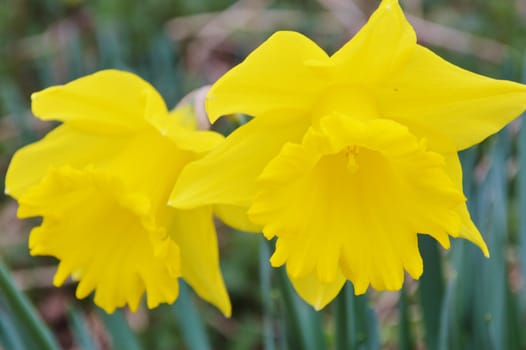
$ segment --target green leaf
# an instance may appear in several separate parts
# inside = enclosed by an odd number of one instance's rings
[[[333,308],[335,327],[335,349],[340,350],[344,350],[349,348],[350,342],[348,335],[349,335],[349,322],[347,308],[347,296],[345,290],[348,287],[345,285],[340,292],[336,299],[333,303],[334,309]]]
[[[283,267],[278,269],[278,286],[282,295],[283,306],[282,315],[284,316],[285,324],[285,332],[288,344],[290,349],[308,349],[308,345],[303,332],[300,312],[298,302],[297,304],[295,293],[288,279],[285,269]]]
[[[379,326],[375,310],[370,307],[367,294],[356,296],[352,284],[347,283],[347,286],[344,290],[347,300],[347,307],[348,321],[349,335],[348,335],[350,344],[348,349],[372,350],[380,349],[380,343]]]
[[[272,300],[271,267],[269,262],[270,254],[270,250],[267,243],[265,242],[263,237],[261,237],[259,256],[260,291],[263,307],[263,344],[264,350],[275,350],[275,341],[274,343],[275,336],[273,328],[273,316],[274,312]]]
[[[58,345],[49,330],[38,315],[28,299],[22,292],[17,289],[4,263],[0,259],[0,292],[6,302],[12,311],[14,316],[17,320],[18,325],[23,328],[26,336],[29,337],[38,349],[49,350],[59,349]]]
[[[284,309],[282,314],[284,314],[286,335],[289,348],[294,349],[298,348],[302,349],[311,350],[325,349],[326,346],[323,334],[322,325],[319,313],[301,299],[294,290],[288,278],[284,267],[277,269],[278,275],[278,286],[280,290],[283,302]]]
[[[434,239],[426,235],[419,235],[419,244],[425,268],[419,283],[420,304],[422,309],[425,334],[425,338],[426,348],[430,350],[434,350],[438,349],[438,343],[440,328],[440,318],[444,291],[444,287],[442,265],[438,244]]]
[[[400,291],[399,298],[399,348],[409,350],[414,348],[414,345],[411,332],[411,326],[409,313],[409,309],[406,290],[404,285]]]
[[[508,336],[507,347],[510,349],[522,349],[525,347],[520,345],[521,343],[521,336],[523,329],[523,325],[520,320],[518,312],[518,303],[517,296],[512,292],[510,288],[507,288],[507,317],[508,315],[507,324],[508,324],[507,331],[507,338]]]
[[[526,282],[526,199],[526,116],[523,116],[521,120],[521,126],[518,139],[518,149],[519,169],[517,181],[518,181],[518,198],[519,236],[518,234],[519,250],[518,254],[519,258],[520,268],[522,276],[522,280]],[[526,320],[526,283],[522,283],[519,303],[522,317],[522,323],[525,324]]]
[[[185,342],[189,349],[194,350],[207,350],[211,349],[210,343],[206,331],[205,326],[200,317],[199,312],[194,303],[191,297],[189,289],[183,281],[180,281],[180,289],[178,298],[173,306],[173,310],[184,338]]]
[[[470,300],[466,301],[466,311],[461,324],[465,325],[465,332],[462,348],[469,349],[493,349],[508,348],[507,313],[507,291],[509,287],[507,277],[506,251],[508,230],[507,223],[508,204],[507,187],[506,159],[510,149],[509,137],[505,131],[492,140],[489,157],[491,161],[489,170],[476,191],[475,209],[472,216],[484,237],[491,255],[489,259],[484,258],[481,253],[473,254],[471,260],[465,260],[465,268],[470,270],[463,273],[464,280],[459,280],[459,285],[473,289],[469,294]]]
[[[98,348],[94,342],[91,334],[88,328],[85,316],[75,307],[71,307],[68,311],[68,316],[71,328],[72,333],[76,343],[81,349],[86,350],[97,350]]]
[[[2,312],[0,312],[0,343],[4,349],[23,350],[27,348],[24,344],[23,339],[20,334],[17,330],[16,324],[16,320],[11,317],[7,310],[2,307]]]
[[[454,239],[449,253],[449,260],[455,274],[446,289],[442,309],[438,344],[439,350],[454,349],[465,349],[478,348],[473,340],[479,341],[474,337],[477,320],[480,316],[475,313],[477,296],[480,291],[480,273],[473,273],[480,269],[485,260],[478,248],[468,241],[461,239]],[[463,186],[467,201],[468,207],[477,226],[484,232],[479,222],[480,212],[479,208],[481,191],[475,187],[474,174],[478,153],[477,147],[460,153],[460,157],[463,170]]]
[[[507,300],[508,276],[506,260],[506,255],[508,228],[508,195],[506,165],[506,159],[510,146],[506,129],[498,134],[490,152],[491,166],[488,182],[484,185],[488,187],[485,191],[488,197],[479,199],[486,203],[486,211],[484,217],[488,219],[487,225],[488,233],[487,243],[492,257],[483,262],[482,287],[484,293],[478,293],[485,298],[480,298],[479,307],[483,310],[481,313],[486,321],[489,340],[488,348],[499,349],[507,348],[508,344],[507,329]],[[478,331],[483,332],[485,327],[480,327]]]
[[[112,314],[108,314],[104,311],[100,310],[101,317],[111,339],[112,347],[114,349],[139,350],[141,348],[138,342],[134,333],[130,328],[127,321],[122,312],[123,311],[117,310]]]

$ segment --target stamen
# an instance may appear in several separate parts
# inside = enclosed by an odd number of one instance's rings
[[[358,170],[359,166],[357,162],[356,157],[359,153],[360,151],[358,146],[354,145],[349,145],[344,148],[343,153],[346,159],[347,163],[347,169],[350,173],[354,173]]]

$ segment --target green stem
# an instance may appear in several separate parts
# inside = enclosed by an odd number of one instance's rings
[[[198,310],[191,297],[190,290],[184,282],[181,281],[179,286],[180,290],[178,300],[173,306],[173,308],[186,344],[190,350],[208,350],[212,348],[207,334],[206,327],[201,318]]]
[[[399,345],[400,349],[409,350],[414,348],[411,335],[410,317],[409,312],[409,308],[406,291],[404,285],[400,291],[399,298]]]
[[[430,350],[437,350],[438,346],[438,339],[440,327],[440,318],[444,292],[444,284],[441,258],[439,249],[436,242],[430,237],[426,235],[419,235],[419,245],[423,259],[425,268],[423,275],[420,279],[419,286],[420,301],[422,309],[425,334],[426,347]]]
[[[284,268],[280,268],[278,271],[278,283],[283,299],[286,321],[288,328],[287,337],[290,349],[307,349],[308,344],[306,343],[305,339],[302,335],[302,326],[299,311],[296,302],[293,290],[288,281],[286,272]]]
[[[344,286],[340,292],[334,304],[336,308],[334,313],[335,315],[335,332],[336,350],[345,350],[349,348],[348,335],[348,328],[347,305],[347,299],[346,286]]]
[[[26,327],[28,336],[31,336],[32,340],[38,349],[47,350],[54,350],[59,348],[51,333],[47,328],[34,309],[25,295],[17,289],[4,263],[0,259],[0,290],[16,317],[20,320],[20,324]]]
[[[271,276],[271,268],[269,262],[270,254],[270,250],[267,243],[261,238],[259,257],[260,288],[260,289],[263,306],[263,340],[264,350],[275,350],[274,338],[274,334],[272,326],[272,317],[273,313],[271,293],[272,293]]]

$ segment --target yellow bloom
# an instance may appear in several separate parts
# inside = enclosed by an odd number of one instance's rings
[[[286,265],[288,274],[299,295],[319,310],[333,299],[347,280],[353,281],[356,293],[364,293],[369,285],[380,290],[398,290],[404,281],[404,270],[417,279],[424,271],[417,243],[417,232],[430,235],[449,248],[449,235],[471,240],[489,257],[486,245],[469,216],[462,191],[461,170],[457,153],[496,132],[522,112],[526,103],[526,87],[516,83],[491,79],[466,71],[443,60],[417,43],[414,31],[405,18],[397,0],[384,0],[361,31],[331,57],[303,35],[293,32],[277,32],[248,56],[245,61],[224,75],[212,88],[208,95],[207,108],[211,121],[228,114],[241,112],[251,115],[253,119],[230,135],[223,144],[183,171],[171,198],[171,204],[185,209],[213,203],[233,205],[243,208],[237,216],[240,225],[246,218],[246,208],[252,221],[260,226],[267,238],[278,236],[276,249],[271,259],[272,266]],[[229,220],[236,226],[235,217]]]
[[[29,244],[32,255],[51,255],[61,260],[53,281],[56,286],[61,286],[69,275],[79,282],[76,292],[77,298],[83,298],[95,291],[95,303],[108,312],[127,304],[133,311],[137,308],[143,293],[147,293],[147,304],[151,309],[161,303],[173,303],[178,296],[178,277],[184,278],[202,298],[217,306],[226,316],[230,315],[231,306],[219,268],[217,240],[212,217],[212,206],[206,205],[187,210],[180,210],[169,207],[167,201],[182,168],[190,162],[201,157],[224,138],[213,132],[195,130],[195,120],[190,111],[183,108],[169,113],[162,98],[151,85],[131,73],[109,70],[84,77],[65,85],[48,88],[31,96],[33,113],[43,120],[58,120],[64,122],[43,139],[20,150],[14,155],[7,173],[6,192],[19,201],[19,217],[43,216],[43,223],[31,231]]]

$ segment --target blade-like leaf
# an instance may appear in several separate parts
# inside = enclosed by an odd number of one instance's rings
[[[379,326],[375,310],[370,307],[367,294],[356,296],[352,284],[348,283],[345,289],[345,294],[347,298],[347,308],[349,333],[348,337],[350,342],[349,349],[370,350],[375,350],[380,348],[380,339]]]
[[[127,321],[122,312],[123,311],[117,310],[112,314],[108,314],[101,310],[100,313],[101,317],[111,339],[112,347],[114,349],[139,350],[141,348],[137,339],[134,333],[130,328]]]
[[[71,326],[71,330],[76,343],[82,350],[97,350],[98,348],[93,340],[92,336],[88,328],[86,320],[85,315],[75,307],[71,307],[68,312],[69,320]]]
[[[210,343],[207,335],[205,326],[202,321],[198,311],[191,297],[189,289],[181,280],[180,282],[180,290],[178,298],[176,302],[173,306],[174,313],[184,338],[185,342],[189,349],[194,350],[207,350],[211,349]]]
[[[440,329],[440,318],[444,291],[444,287],[442,267],[442,263],[439,248],[437,242],[431,237],[424,235],[419,235],[419,245],[423,259],[425,268],[419,283],[419,288],[420,304],[422,309],[425,334],[425,338],[426,348],[430,350],[436,350],[438,347],[438,341]]]
[[[404,286],[400,291],[399,298],[399,348],[409,350],[414,348],[414,344],[412,336],[409,309],[406,290]]]
[[[59,349],[57,344],[51,333],[39,316],[27,298],[15,285],[4,263],[0,259],[0,292],[17,320],[18,325],[24,329],[26,336],[31,337],[32,342],[40,349],[45,350],[50,350]]]
[[[16,320],[10,317],[9,311],[2,306],[2,310],[0,313],[0,343],[3,349],[22,350],[27,348],[24,344],[23,339],[20,334],[17,330],[16,324]]]
[[[259,257],[260,290],[260,294],[262,299],[263,309],[263,345],[265,350],[275,350],[275,336],[272,323],[273,323],[273,305],[271,295],[272,291],[271,278],[271,267],[269,262],[270,254],[270,250],[267,243],[261,238]]]

